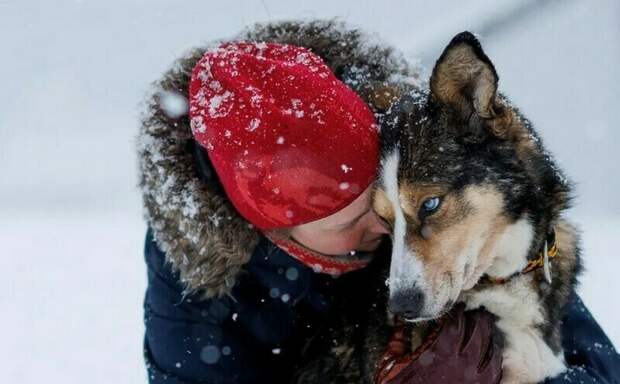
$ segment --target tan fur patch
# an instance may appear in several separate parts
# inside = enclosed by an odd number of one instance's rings
[[[383,84],[379,84],[381,85],[374,86],[368,96],[368,102],[377,109],[381,111],[387,111],[391,107],[393,103],[399,99],[402,93],[401,89],[395,85]]]

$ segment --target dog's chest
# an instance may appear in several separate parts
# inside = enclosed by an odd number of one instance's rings
[[[496,326],[503,334],[505,342],[503,354],[503,376],[502,383],[536,383],[541,382],[548,377],[554,377],[566,369],[562,352],[555,354],[545,340],[542,332],[545,327],[552,326],[548,321],[542,299],[537,291],[533,289],[532,276],[521,276],[503,285],[473,289],[462,294],[461,299],[466,305],[468,309],[474,309],[482,307],[497,316]]]

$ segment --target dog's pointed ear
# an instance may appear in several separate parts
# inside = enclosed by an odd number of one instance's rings
[[[473,123],[471,120],[489,119],[495,117],[496,112],[494,109],[497,90],[498,76],[492,63],[483,51],[479,42],[470,32],[462,32],[453,38],[435,64],[430,81],[430,97],[432,102],[447,105],[453,108],[463,121]]]

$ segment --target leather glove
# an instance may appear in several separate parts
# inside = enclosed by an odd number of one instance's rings
[[[402,324],[397,325],[375,375],[375,384],[446,383],[464,383],[495,384],[500,382],[502,374],[502,358],[501,337],[495,326],[493,315],[483,310],[465,311],[464,305],[460,304],[438,321],[437,327],[431,331],[420,347],[411,353],[411,332]]]

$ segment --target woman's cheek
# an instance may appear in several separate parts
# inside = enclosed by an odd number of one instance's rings
[[[364,234],[363,230],[356,230],[358,231],[353,231],[349,233],[345,236],[345,240],[344,244],[346,244],[346,248],[345,252],[349,252],[351,251],[359,248],[363,240]]]

